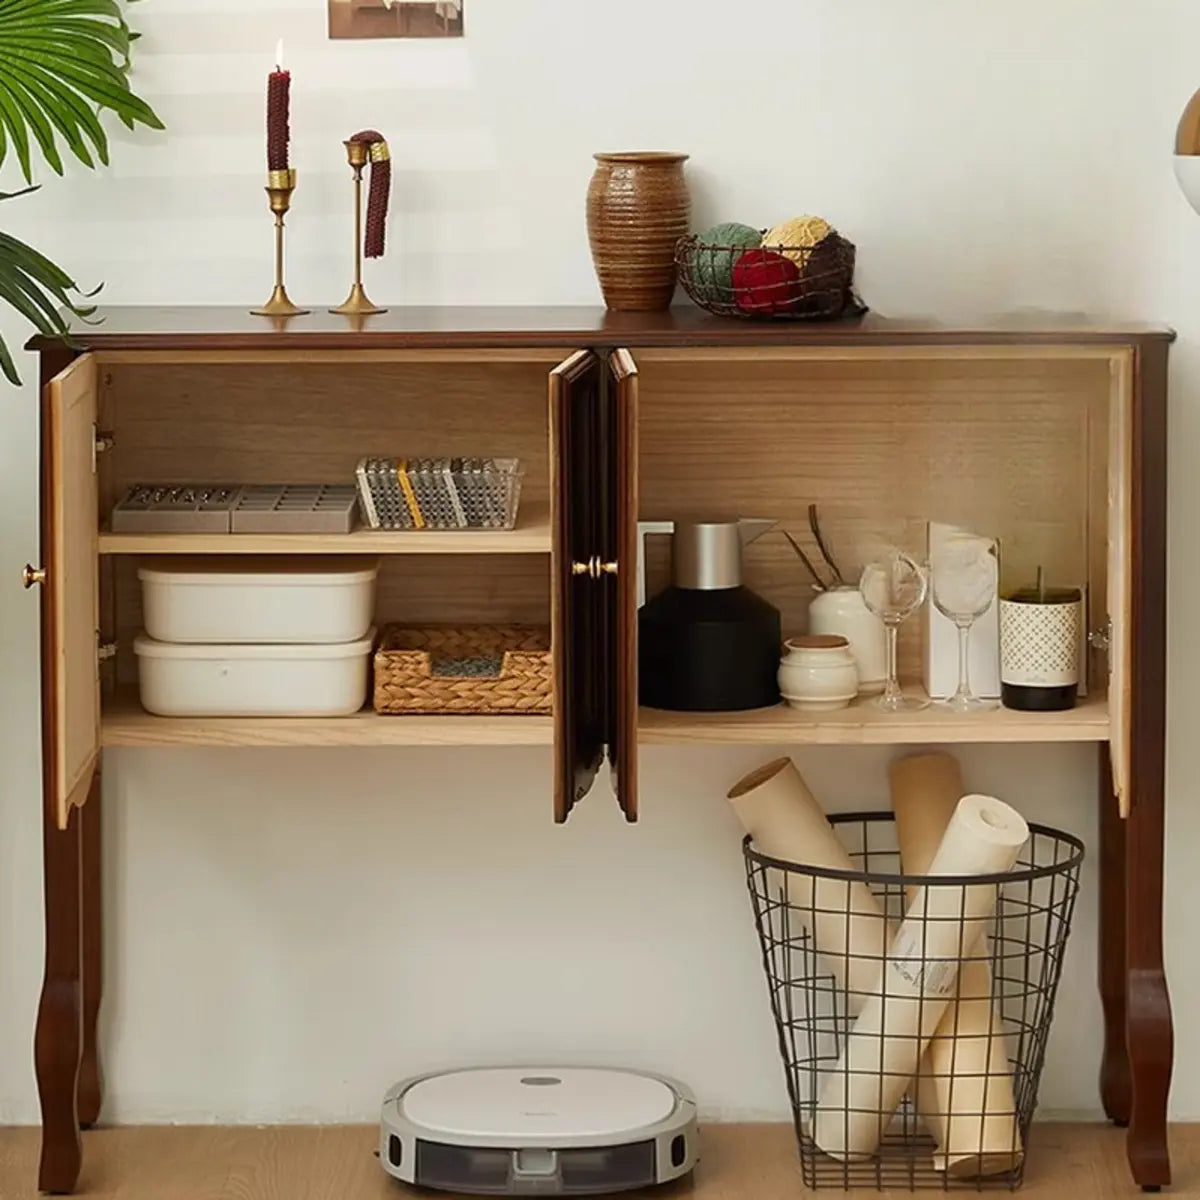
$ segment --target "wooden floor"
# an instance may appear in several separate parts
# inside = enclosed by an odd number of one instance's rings
[[[417,1194],[386,1178],[375,1159],[376,1130],[360,1127],[282,1128],[129,1128],[85,1133],[85,1167],[78,1194],[108,1200],[401,1200]],[[708,1126],[703,1129],[702,1163],[693,1181],[653,1192],[659,1200],[778,1200],[803,1194],[790,1127],[778,1125]],[[1029,1200],[1099,1200],[1142,1195],[1131,1182],[1124,1159],[1124,1133],[1106,1126],[1046,1125],[1035,1128],[1023,1197]],[[33,1200],[38,1151],[38,1131],[0,1129],[0,1196],[5,1200]],[[1176,1179],[1171,1195],[1200,1198],[1200,1127],[1174,1127],[1172,1142]],[[879,1196],[874,1192],[853,1193],[854,1197]]]

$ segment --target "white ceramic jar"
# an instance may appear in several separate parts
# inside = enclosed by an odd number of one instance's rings
[[[858,670],[859,681],[858,694],[871,695],[882,692],[887,678],[887,659],[886,632],[882,621],[868,609],[858,589],[850,585],[830,589],[815,597],[809,607],[809,634],[819,636],[832,635],[844,637],[848,642]]]
[[[857,696],[859,689],[858,671],[848,640],[841,635],[810,636],[787,640],[778,676],[781,693],[789,706],[802,711],[831,711],[847,707]]]

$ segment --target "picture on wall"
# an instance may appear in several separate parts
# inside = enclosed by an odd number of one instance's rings
[[[431,38],[462,37],[464,32],[464,0],[328,0],[330,36],[335,39],[404,38]]]

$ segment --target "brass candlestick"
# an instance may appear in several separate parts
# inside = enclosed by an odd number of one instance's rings
[[[355,212],[354,249],[355,276],[348,299],[340,306],[330,310],[332,313],[351,316],[362,316],[384,313],[386,309],[376,306],[367,295],[362,281],[363,269],[363,221],[362,184],[363,172],[370,158],[370,146],[367,142],[345,141],[348,160],[354,174],[354,206]]]
[[[295,305],[288,296],[284,282],[285,217],[290,209],[291,197],[297,185],[297,173],[295,169],[269,171],[267,191],[271,211],[275,216],[275,286],[270,299],[263,307],[252,311],[252,315],[275,317],[286,317],[304,315],[310,312]]]

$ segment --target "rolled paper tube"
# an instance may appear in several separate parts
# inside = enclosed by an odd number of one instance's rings
[[[846,989],[851,1013],[858,1013],[877,991],[881,967],[892,933],[879,902],[865,883],[825,879],[789,872],[787,876],[787,896],[790,913],[809,931],[817,951],[839,985]],[[849,872],[857,868],[792,761],[785,758],[768,763],[736,784],[727,797],[757,849],[767,856],[800,865]]]
[[[1006,1173],[1020,1165],[1023,1153],[1003,1019],[993,997],[989,939],[985,936],[960,970],[956,991],[921,1063],[917,1096],[918,1107],[939,1140],[933,1167],[954,1177],[977,1178]],[[912,755],[894,762],[891,769],[891,792],[904,874],[917,875],[927,873],[965,788],[959,762],[947,754]]]
[[[837,1064],[821,1091],[813,1127],[813,1137],[820,1150],[845,1162],[873,1156],[955,993],[960,963],[974,954],[995,913],[998,893],[995,884],[925,885],[916,893],[877,976],[874,991],[858,1015]],[[927,874],[934,876],[981,876],[1009,871],[1028,838],[1028,827],[1019,813],[997,799],[969,794],[960,800]]]

